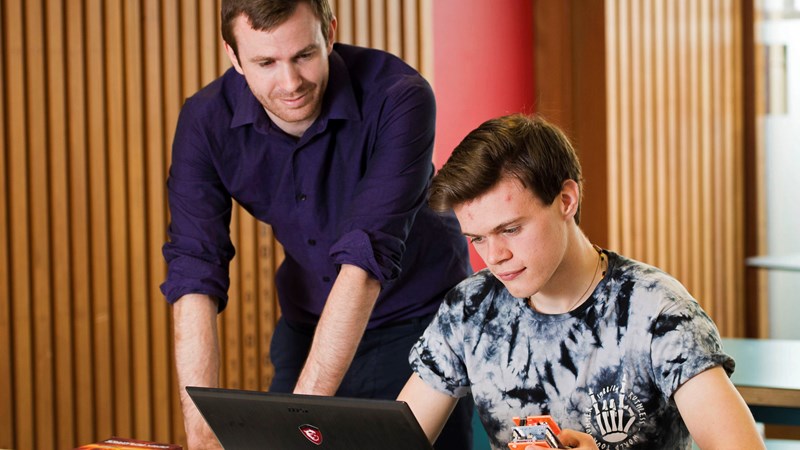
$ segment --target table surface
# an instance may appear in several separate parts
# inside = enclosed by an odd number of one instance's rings
[[[796,450],[800,448],[800,441],[794,440],[783,440],[767,439],[765,442],[768,450]]]
[[[752,339],[726,338],[722,340],[724,351],[733,357],[736,362],[736,369],[731,377],[732,381],[749,405],[776,406],[800,408],[800,340]]]
[[[788,254],[790,255],[772,256],[763,256],[751,257],[746,259],[746,264],[751,267],[756,267],[777,270],[800,271],[800,254]]]

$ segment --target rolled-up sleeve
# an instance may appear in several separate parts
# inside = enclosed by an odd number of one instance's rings
[[[173,303],[186,294],[194,293],[210,295],[218,299],[220,312],[226,306],[229,283],[229,264],[235,253],[229,234],[232,200],[220,181],[208,149],[215,144],[200,125],[201,121],[193,115],[190,100],[182,110],[177,124],[167,188],[171,220],[168,229],[168,240],[164,245],[162,251],[168,266],[167,275],[161,289],[168,302]]]
[[[423,78],[417,75],[403,75],[386,91],[385,100],[375,108],[379,111],[375,131],[375,142],[369,154],[363,178],[359,181],[354,197],[346,207],[346,212],[339,231],[339,237],[331,246],[330,255],[336,264],[350,264],[363,268],[382,283],[394,281],[400,275],[402,258],[406,248],[405,242],[413,225],[416,215],[425,204],[427,188],[433,173],[432,156],[435,131],[435,102],[431,88]]]

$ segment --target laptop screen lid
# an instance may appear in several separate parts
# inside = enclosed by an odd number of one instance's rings
[[[433,450],[423,431],[407,404],[399,401],[272,393],[267,392],[186,386],[186,390],[222,445],[227,450],[254,449],[315,450]]]

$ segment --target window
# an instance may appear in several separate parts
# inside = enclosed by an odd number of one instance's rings
[[[800,190],[797,185],[800,180],[800,0],[756,0],[755,5],[755,78],[756,162],[757,166],[755,187],[758,205],[756,213],[760,220],[754,221],[758,230],[760,255],[746,260],[749,266],[765,269],[759,301],[765,304],[766,333],[768,337],[783,339],[800,339],[800,327],[795,323],[800,314],[800,304],[797,300],[800,292]]]

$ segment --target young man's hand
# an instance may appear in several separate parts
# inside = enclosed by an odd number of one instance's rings
[[[599,450],[592,436],[588,434],[569,429],[564,429],[558,436],[559,440],[568,448],[586,450]]]

